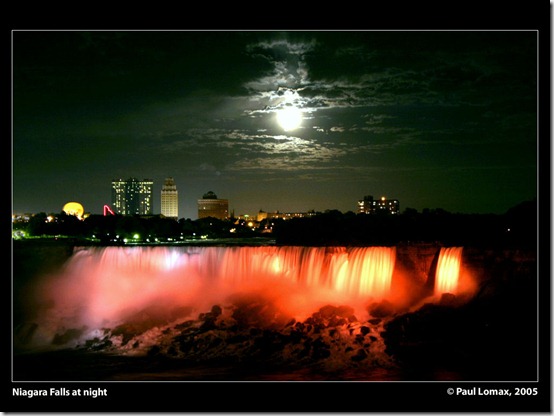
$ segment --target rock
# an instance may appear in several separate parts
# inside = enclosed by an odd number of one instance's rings
[[[161,351],[160,347],[156,345],[154,345],[154,346],[150,348],[147,354],[147,355],[151,357],[154,356],[158,355]]]
[[[367,358],[367,354],[365,350],[363,349],[359,349],[355,355],[351,357],[351,360],[357,362],[361,361]]]
[[[457,304],[457,299],[456,295],[449,293],[443,293],[439,302],[440,306],[456,306]]]
[[[101,342],[94,344],[91,346],[89,348],[94,351],[99,351],[112,346],[113,345],[112,341],[106,338],[104,338]]]
[[[236,344],[245,342],[251,339],[245,335],[239,334],[232,336],[227,339],[227,343],[232,344]]]
[[[298,344],[303,338],[303,335],[301,331],[296,330],[292,330],[290,333],[288,338],[290,343],[294,344]]]
[[[332,318],[331,319],[328,324],[329,327],[334,327],[341,326],[347,323],[347,321],[345,318],[341,318],[336,316]]]
[[[206,319],[200,327],[199,330],[202,331],[207,331],[212,330],[217,328],[216,324],[215,323],[215,318],[211,317],[208,319]]]
[[[316,334],[322,333],[321,332],[324,328],[325,330],[325,325],[323,324],[316,324],[318,325],[314,325],[314,329],[313,333]]]
[[[295,325],[296,321],[297,320],[293,318],[284,326],[287,327]]]
[[[349,319],[350,318],[354,315],[354,310],[352,307],[344,305],[340,306],[336,309],[336,315],[341,317]]]
[[[193,320],[189,320],[174,326],[176,327],[174,328],[179,330],[188,328],[195,324],[195,321]]]
[[[74,329],[70,329],[66,330],[63,334],[56,334],[53,339],[52,342],[53,345],[62,345],[74,340],[78,339],[83,333],[84,329],[78,329],[72,328]]]
[[[211,311],[212,316],[217,317],[221,315],[222,313],[222,308],[218,305],[213,305]]]
[[[327,305],[319,309],[319,314],[321,318],[325,319],[329,319],[337,314],[337,308],[331,305]]]
[[[330,356],[330,348],[322,339],[318,338],[312,344],[312,357],[317,360],[326,358]]]
[[[371,316],[378,318],[382,318],[390,316],[394,314],[394,306],[388,301],[385,300],[379,303],[375,303],[371,304],[368,308],[368,312],[369,312]]]

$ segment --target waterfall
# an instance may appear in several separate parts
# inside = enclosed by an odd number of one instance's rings
[[[440,295],[447,293],[456,294],[458,287],[463,247],[443,247],[440,251],[437,266],[435,281],[435,294]]]
[[[126,322],[139,328],[142,324],[194,318],[217,305],[227,309],[243,299],[259,304],[261,314],[267,308],[273,308],[286,317],[302,320],[326,305],[334,306],[347,305],[353,308],[357,317],[373,315],[373,307],[386,304],[401,307],[418,302],[423,283],[405,266],[410,264],[406,248],[397,256],[398,247],[328,247],[272,246],[112,246],[108,247],[78,247],[60,271],[42,277],[27,296],[34,304],[30,318],[37,327],[35,339],[49,343],[54,334],[65,334],[69,331],[84,333],[80,339],[101,338],[107,328],[115,328]],[[451,293],[457,295],[463,289],[459,281],[462,247],[441,248],[436,267],[435,294]]]
[[[301,307],[307,312],[315,310],[324,303],[346,303],[384,299],[389,294],[395,262],[395,248],[381,247],[348,248],[344,247],[274,247],[135,247],[94,247],[77,249],[60,274],[51,278],[36,290],[44,305],[52,305],[45,315],[52,321],[62,322],[66,326],[100,327],[107,322],[113,322],[146,308],[164,309],[191,306],[198,309],[208,308],[235,293],[256,291],[275,299],[285,308],[297,310]]]
[[[383,247],[368,247],[348,249],[344,247],[214,247],[202,249],[218,253],[209,257],[208,262],[217,262],[212,273],[219,279],[238,285],[257,280],[283,280],[310,288],[324,288],[354,296],[385,297],[390,289],[395,260],[395,248]],[[201,256],[206,256],[203,250]]]

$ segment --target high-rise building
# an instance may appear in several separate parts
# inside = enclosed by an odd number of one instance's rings
[[[227,219],[229,216],[228,199],[218,199],[216,194],[210,191],[203,195],[203,198],[197,201],[198,205],[198,219],[204,218],[211,217],[219,219]]]
[[[112,203],[113,211],[119,214],[126,215],[153,215],[153,181],[148,179],[140,181],[135,178],[130,178],[126,180],[118,179],[112,180]]]
[[[372,195],[364,196],[363,200],[358,200],[358,213],[371,214],[382,213],[399,214],[399,201],[395,199],[387,199],[383,196],[378,200],[374,200]]]
[[[167,177],[165,181],[161,191],[161,214],[166,217],[178,219],[178,193],[176,185],[174,179],[171,177]]]

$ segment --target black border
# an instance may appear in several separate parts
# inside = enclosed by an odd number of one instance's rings
[[[294,4],[258,4],[238,6],[234,4],[167,4],[156,8],[149,3],[124,5],[119,11],[115,4],[58,6],[43,3],[38,5],[11,5],[4,26],[4,51],[11,51],[11,31],[17,29],[40,30],[62,29],[233,30],[511,30],[537,30],[539,38],[539,200],[539,273],[541,277],[540,304],[540,377],[538,383],[471,383],[478,388],[538,387],[540,395],[506,399],[448,396],[447,389],[464,385],[458,382],[199,382],[81,383],[12,383],[9,348],[4,348],[4,385],[1,392],[2,404],[9,410],[19,412],[137,412],[206,412],[210,413],[245,412],[375,413],[459,412],[551,412],[551,241],[551,169],[550,165],[551,147],[551,81],[551,5],[544,0],[523,2],[385,2],[378,4],[371,2],[346,2],[310,5]],[[107,388],[108,396],[94,399],[46,398],[19,398],[12,395],[12,387],[37,388]],[[11,345],[10,321],[3,319],[6,345]],[[4,55],[3,68],[11,68],[11,57]],[[11,126],[10,114],[5,110],[6,126]],[[3,302],[8,312],[5,316],[11,315],[10,302]],[[11,110],[11,96],[7,94],[8,106]],[[8,285],[3,294],[12,293]],[[4,90],[11,91],[11,81]],[[12,264],[9,258],[5,265]]]

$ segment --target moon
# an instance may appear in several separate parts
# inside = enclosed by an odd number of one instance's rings
[[[67,202],[63,207],[63,211],[68,215],[73,215],[80,219],[82,219],[84,213],[84,209],[82,205],[80,203],[76,202]]]
[[[301,125],[302,121],[302,111],[295,107],[286,107],[286,108],[279,110],[276,115],[278,124],[286,131],[296,130]]]

